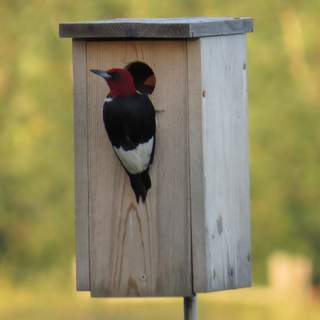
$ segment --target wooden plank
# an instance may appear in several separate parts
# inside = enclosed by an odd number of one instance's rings
[[[253,22],[252,18],[243,17],[239,18],[231,17],[193,17],[191,18],[179,18],[157,19],[117,19],[70,23],[60,23],[59,30],[60,37],[67,37],[87,39],[92,38],[166,38],[180,39],[195,38],[207,36],[228,35],[233,34],[253,32]]]
[[[205,239],[205,251],[203,256],[194,255],[194,288],[196,292],[211,291],[250,286],[251,282],[249,184],[248,157],[248,140],[246,70],[246,35],[232,35],[234,36],[205,38],[200,39],[201,44],[202,82],[203,90],[207,93],[202,99],[203,171],[203,181],[205,216],[201,230]],[[201,263],[205,265],[207,280],[198,282],[199,277],[198,272],[202,271]],[[193,234],[198,231],[199,225],[193,224]],[[198,212],[192,212],[193,219]]]
[[[87,103],[86,80],[86,41],[73,41],[73,62],[74,96],[74,132],[75,154],[75,197],[76,219],[76,268],[77,290],[90,290],[89,277],[89,237],[88,214],[88,167],[87,136]]]
[[[199,287],[205,287],[207,282],[206,264],[203,263],[205,254],[205,238],[203,234],[203,228],[205,224],[204,201],[203,168],[202,128],[202,89],[201,66],[201,44],[200,40],[187,41],[188,59],[188,116],[189,124],[189,159],[190,181],[191,212],[192,246],[193,270],[193,281]]]
[[[187,59],[185,42],[162,41],[124,42],[113,41],[111,42],[88,42],[88,68],[108,69],[112,67],[124,67],[131,62],[139,60],[148,64],[154,71],[157,82],[152,98],[155,106],[163,111],[157,115],[157,143],[154,164],[151,170],[152,188],[148,195],[146,203],[137,205],[127,177],[114,154],[103,127],[102,118],[102,104],[108,89],[103,80],[90,73],[87,74],[88,88],[89,151],[89,187],[91,278],[91,292],[93,296],[191,296],[191,249],[188,189],[187,105]]]

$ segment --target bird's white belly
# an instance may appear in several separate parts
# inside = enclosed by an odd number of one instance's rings
[[[135,149],[126,151],[122,147],[118,148],[114,147],[116,153],[121,161],[123,165],[128,171],[131,174],[136,174],[141,172],[148,168],[149,163],[152,152],[154,141],[154,136],[146,142],[138,145]]]

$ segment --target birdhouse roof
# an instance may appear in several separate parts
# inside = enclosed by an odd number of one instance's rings
[[[190,18],[132,19],[120,19],[102,20],[82,22],[60,23],[59,30],[60,37],[83,39],[115,39],[119,38],[136,39],[144,38],[153,39],[187,39],[211,36],[227,35],[251,32],[253,31],[253,19],[249,17],[194,17]]]

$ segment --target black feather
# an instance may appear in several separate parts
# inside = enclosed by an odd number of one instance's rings
[[[136,197],[137,202],[139,203],[139,200],[141,196],[143,202],[145,202],[148,190],[151,188],[151,180],[149,175],[148,170],[138,174],[133,175],[129,174],[131,185]]]
[[[105,127],[110,141],[114,148],[118,148],[122,147],[125,151],[135,150],[139,144],[147,142],[153,137],[154,141],[147,169],[142,172],[131,174],[118,157],[120,161],[130,178],[131,185],[138,203],[141,197],[144,203],[148,191],[151,187],[151,180],[148,172],[149,168],[153,161],[155,146],[155,132],[156,128],[155,119],[155,110],[147,95],[141,94],[137,94],[133,96],[115,97],[110,101],[105,102],[103,109],[103,118]]]

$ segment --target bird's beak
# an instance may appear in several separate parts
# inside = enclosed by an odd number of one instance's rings
[[[108,73],[104,71],[95,69],[91,69],[90,71],[95,74],[107,80],[112,78],[112,76]]]

